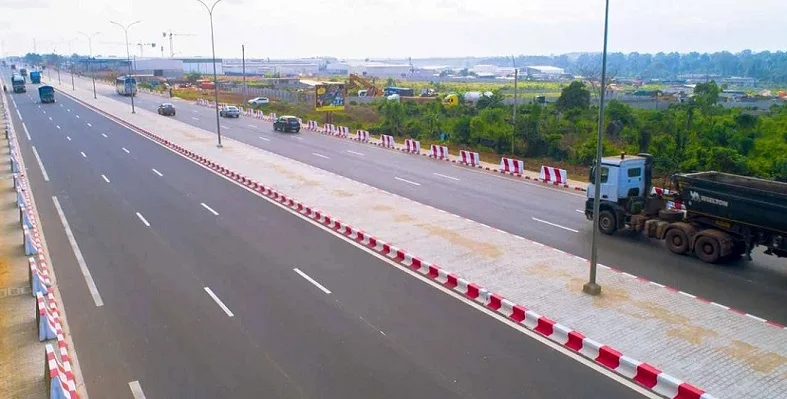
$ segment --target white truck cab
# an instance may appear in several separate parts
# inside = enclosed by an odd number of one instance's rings
[[[649,193],[646,189],[650,179],[650,171],[649,158],[645,156],[628,156],[623,153],[619,156],[602,157],[601,167],[600,192],[602,200],[618,203],[620,199],[632,197],[647,196]],[[595,192],[595,171],[592,167],[590,175],[590,182],[587,188],[587,195],[588,199],[593,199]]]

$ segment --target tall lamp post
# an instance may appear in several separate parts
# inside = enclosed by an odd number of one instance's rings
[[[128,31],[132,26],[141,22],[138,20],[127,25],[123,25],[119,23],[114,21],[110,21],[111,23],[116,25],[123,29],[125,36],[125,41],[127,53],[128,71],[130,78],[133,78],[132,73],[132,67],[128,39]],[[134,93],[132,89],[131,97],[131,101],[132,113],[135,113],[134,98]]]
[[[213,10],[215,7],[221,0],[216,0],[210,7],[202,0],[196,0],[205,7],[208,12],[210,21],[212,54],[214,85],[214,95],[217,130],[217,141],[218,139],[217,147],[222,148],[219,114],[218,95],[217,75],[215,51],[214,31],[213,24]]]
[[[609,0],[606,0],[605,11],[604,36],[602,60],[601,87],[597,139],[596,157],[593,183],[594,181],[593,226],[591,248],[590,266],[589,281],[583,285],[583,292],[590,295],[599,295],[601,292],[601,286],[597,284],[596,280],[597,268],[597,243],[599,232],[600,193],[601,171],[601,162],[603,154],[603,133],[606,83],[606,66],[609,11]]]
[[[82,32],[78,32],[87,38],[89,45],[89,55],[90,57],[88,67],[90,71],[93,87],[94,95],[94,99],[97,99],[96,86],[95,82],[95,78],[92,66],[93,53],[92,50],[92,37],[99,34],[101,32],[95,32],[89,35]]]

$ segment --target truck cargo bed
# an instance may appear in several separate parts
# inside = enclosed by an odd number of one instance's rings
[[[698,214],[723,219],[728,221],[787,234],[787,183],[766,180],[711,171],[687,174],[680,174],[673,177],[678,185],[681,197],[689,215]]]

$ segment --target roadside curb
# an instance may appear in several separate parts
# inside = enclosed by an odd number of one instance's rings
[[[147,137],[165,147],[281,204],[399,263],[485,307],[577,353],[658,394],[675,399],[713,399],[714,397],[701,389],[665,373],[653,366],[628,357],[611,347],[590,339],[583,334],[511,301],[480,286],[421,259],[391,244],[378,239],[333,217],[300,202],[194,152],[95,107],[62,91],[61,93],[102,115]]]

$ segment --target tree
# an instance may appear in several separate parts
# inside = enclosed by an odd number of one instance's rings
[[[712,81],[704,83],[699,83],[695,86],[694,91],[695,101],[702,109],[706,110],[718,102],[720,90],[715,81]]]
[[[380,126],[380,131],[396,136],[403,136],[405,129],[405,125],[406,111],[404,105],[398,101],[383,100],[378,107],[378,110],[382,119],[382,122]]]
[[[198,80],[202,78],[202,75],[198,72],[191,72],[187,74],[186,75],[186,80],[191,83],[193,84],[197,82]]]
[[[562,89],[561,94],[555,105],[559,111],[565,111],[573,109],[585,110],[589,108],[590,100],[590,93],[586,88],[584,83],[577,81],[573,81],[570,85]]]
[[[487,108],[480,111],[478,115],[472,118],[470,122],[471,134],[473,141],[479,144],[494,148],[495,152],[500,154],[506,146],[505,145],[511,137],[512,127],[506,120],[507,113],[504,109],[494,108]]]
[[[481,110],[487,108],[502,108],[505,106],[504,101],[504,97],[498,93],[495,93],[491,96],[487,96],[483,95],[477,100],[476,105],[476,109]]]

